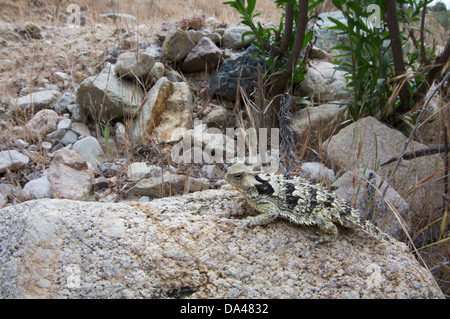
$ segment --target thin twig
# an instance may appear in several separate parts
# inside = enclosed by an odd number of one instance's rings
[[[449,147],[445,145],[441,145],[441,146],[432,147],[415,151],[406,153],[403,156],[403,160],[410,160],[419,157],[431,155],[439,153],[445,153],[449,151],[450,149]],[[394,157],[380,165],[381,166],[387,165],[399,159],[400,157],[401,156],[397,157]]]
[[[428,98],[417,119],[417,123],[414,127],[409,137],[403,146],[403,149],[401,154],[398,158],[398,159],[389,179],[386,187],[383,192],[382,197],[384,199],[387,191],[392,181],[401,161],[403,158],[406,152],[406,150],[412,139],[416,131],[421,125],[421,119],[425,111],[428,107],[428,105],[432,98],[444,83],[448,78],[449,78],[450,74],[449,72],[445,77],[437,86],[433,91]]]

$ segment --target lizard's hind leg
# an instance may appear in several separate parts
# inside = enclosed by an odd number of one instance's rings
[[[330,220],[329,212],[327,211],[322,210],[317,214],[317,218],[316,223],[319,228],[320,232],[320,236],[317,236],[317,241],[316,239],[315,245],[316,245],[322,242],[329,242],[334,241],[337,237],[338,233],[338,229],[334,223]]]

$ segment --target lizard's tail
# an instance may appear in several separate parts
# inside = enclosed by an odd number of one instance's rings
[[[375,236],[379,238],[387,241],[391,243],[394,243],[398,241],[392,237],[384,232],[374,225],[369,221],[365,221],[362,227],[366,232]]]

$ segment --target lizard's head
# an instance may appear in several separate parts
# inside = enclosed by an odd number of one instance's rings
[[[232,187],[241,192],[245,192],[249,189],[262,184],[254,178],[259,172],[254,171],[255,166],[246,165],[243,163],[236,163],[230,167],[225,175],[225,179]]]

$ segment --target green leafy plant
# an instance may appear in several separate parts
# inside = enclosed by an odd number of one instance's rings
[[[348,105],[348,109],[351,116],[354,120],[367,115],[381,117],[385,116],[382,112],[381,106],[385,105],[389,99],[391,90],[388,84],[388,80],[392,73],[392,62],[389,61],[388,54],[388,47],[383,44],[389,39],[389,32],[385,28],[381,29],[369,29],[366,22],[370,14],[362,3],[354,1],[333,0],[333,4],[342,12],[348,23],[343,22],[331,17],[327,18],[336,25],[329,29],[338,30],[344,36],[348,37],[348,44],[334,47],[331,49],[344,51],[346,53],[340,55],[334,56],[340,60],[336,69],[347,72],[347,78],[349,81],[347,87],[353,96],[353,101]]]
[[[268,84],[267,95],[271,98],[279,97],[282,93],[286,92],[289,83],[299,83],[304,79],[305,65],[305,60],[300,60],[300,52],[311,41],[313,31],[306,32],[306,25],[308,21],[308,13],[324,0],[314,1],[310,6],[306,0],[274,0],[276,7],[284,9],[284,13],[281,18],[279,25],[275,28],[271,27],[266,28],[259,22],[256,23],[252,20],[260,14],[254,12],[256,5],[256,0],[236,0],[224,2],[224,3],[236,9],[240,14],[242,19],[242,23],[248,26],[250,30],[244,33],[241,37],[253,36],[254,40],[251,43],[258,47],[260,51],[260,55],[265,59],[267,66],[265,74],[265,78]]]
[[[111,128],[109,120],[106,124],[102,125],[101,128],[102,133],[104,140],[105,138],[106,152],[109,159],[110,156],[110,134]]]
[[[426,8],[427,1],[422,0],[386,1],[381,0],[363,1],[333,0],[333,4],[343,13],[347,23],[328,17],[335,25],[329,29],[339,30],[341,35],[348,38],[348,44],[333,47],[346,53],[335,56],[339,59],[337,69],[347,71],[348,84],[347,88],[353,96],[353,101],[348,104],[349,113],[354,120],[368,115],[373,116],[391,124],[398,125],[402,117],[414,120],[408,113],[416,107],[434,79],[438,77],[443,67],[447,63],[450,53],[449,41],[446,48],[440,57],[434,57],[435,48],[426,48],[423,42],[424,24],[425,15],[423,13]],[[385,22],[378,28],[369,28],[366,23],[372,13],[368,8],[369,5],[377,5],[380,10],[380,17],[386,17]],[[419,21],[421,25],[420,30],[421,38],[419,42],[414,35],[415,26]],[[412,40],[415,48],[404,52],[404,50]],[[430,70],[429,64],[434,65]]]

